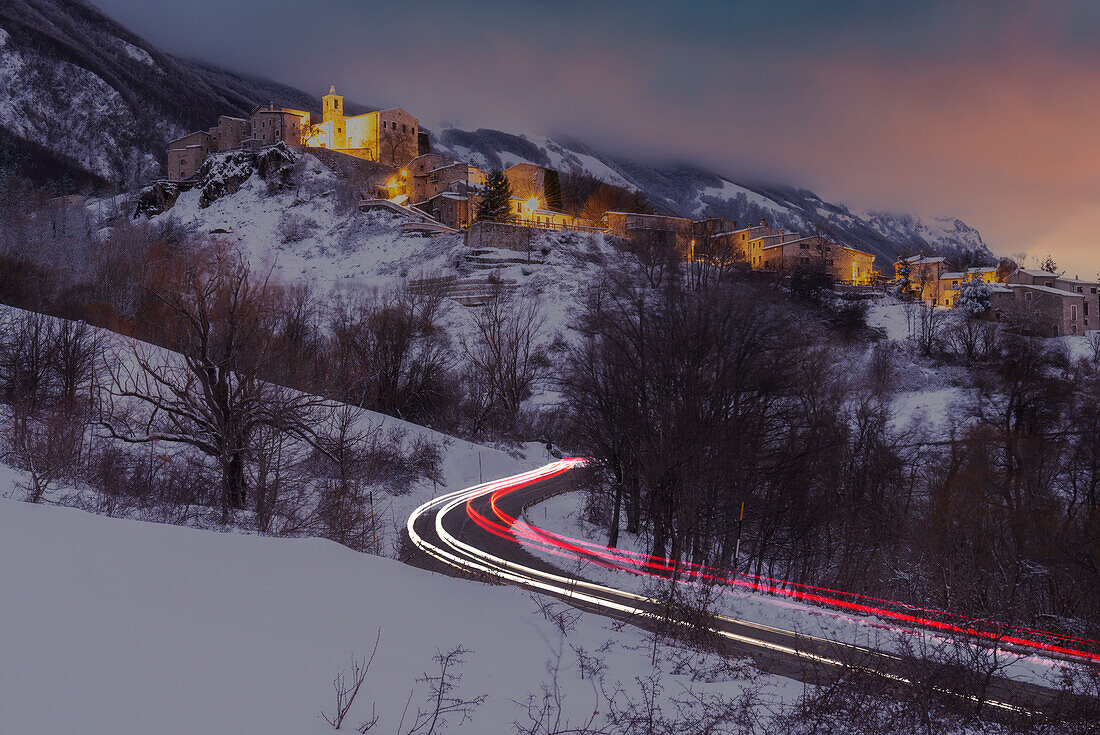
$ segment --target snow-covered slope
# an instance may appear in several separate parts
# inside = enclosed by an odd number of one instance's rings
[[[0,500],[0,632],[0,730],[6,733],[122,735],[218,733],[300,734],[333,732],[318,713],[333,710],[332,678],[356,656],[367,656],[380,634],[376,658],[343,727],[349,733],[370,716],[375,702],[380,719],[375,732],[393,732],[412,691],[411,713],[423,704],[423,687],[415,678],[434,670],[433,656],[461,645],[468,650],[457,696],[490,695],[464,727],[451,717],[444,732],[506,733],[526,715],[519,703],[550,680],[546,664],[562,652],[559,678],[566,720],[578,723],[593,712],[593,683],[581,677],[576,650],[603,657],[608,688],[618,682],[635,695],[634,677],[650,676],[652,644],[641,631],[627,627],[618,632],[600,618],[584,617],[564,639],[553,621],[546,619],[525,592],[446,578],[316,539],[288,540],[225,534],[95,516],[75,510]],[[693,682],[687,674],[671,675],[667,660],[659,664],[670,697],[689,685],[696,691],[736,696],[752,681],[765,685],[768,701],[797,696],[802,685],[729,669],[713,683]],[[8,489],[0,466],[0,497]]]
[[[128,185],[158,175],[165,142],[187,131],[210,127],[221,114],[242,115],[259,103],[268,101],[308,110],[319,104],[315,97],[280,84],[245,77],[166,54],[81,0],[6,0],[0,4],[0,168],[15,168],[37,181],[73,178],[63,189],[93,182]]]
[[[295,161],[271,181],[254,171],[235,192],[220,197],[203,207],[203,185],[181,193],[172,208],[153,217],[154,224],[172,220],[200,233],[220,238],[242,249],[257,266],[272,270],[285,282],[309,282],[319,293],[384,291],[398,284],[428,278],[448,278],[467,283],[494,278],[514,288],[519,297],[537,297],[548,326],[541,337],[550,342],[557,331],[575,323],[591,286],[602,277],[602,265],[624,261],[626,256],[598,234],[547,232],[536,235],[529,252],[467,248],[462,234],[424,238],[401,233],[402,218],[384,212],[361,212],[347,202],[341,178],[308,152],[295,152]],[[449,301],[444,323],[453,337],[460,338],[472,324],[471,310]],[[212,176],[221,176],[220,153],[208,159]]]

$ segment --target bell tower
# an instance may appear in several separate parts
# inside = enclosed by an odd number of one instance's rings
[[[338,120],[342,121],[344,117],[343,102],[343,96],[336,93],[334,85],[330,85],[329,93],[322,97],[323,107],[323,122],[328,122],[331,120]]]

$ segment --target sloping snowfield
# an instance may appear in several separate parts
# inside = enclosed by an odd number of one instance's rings
[[[432,656],[460,645],[469,650],[458,695],[490,695],[463,728],[454,722],[440,732],[505,733],[525,711],[515,704],[548,680],[547,663],[561,647],[561,681],[571,719],[588,716],[594,703],[590,681],[580,679],[574,645],[593,651],[609,640],[615,641],[606,654],[608,680],[627,682],[650,673],[651,638],[629,626],[615,632],[599,617],[582,617],[566,641],[525,592],[447,578],[315,539],[275,539],[108,518],[70,509],[0,499],[0,733],[128,734],[263,733],[270,735],[332,732],[318,714],[332,709],[332,678],[349,663],[351,653],[368,655],[381,628],[377,656],[343,728],[350,731],[370,715],[372,702],[381,718],[375,732],[393,732],[418,675],[433,670]],[[802,686],[779,679],[764,679],[770,699],[796,696]],[[699,687],[736,696],[745,682],[737,676]],[[682,677],[668,677],[669,691],[678,691]],[[410,708],[414,711],[423,691],[418,688]]]

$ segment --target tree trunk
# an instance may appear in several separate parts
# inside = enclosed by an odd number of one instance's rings
[[[613,514],[610,526],[608,546],[612,548],[617,548],[619,533],[621,514],[621,510],[623,495],[622,482],[616,482],[614,492],[614,501]]]

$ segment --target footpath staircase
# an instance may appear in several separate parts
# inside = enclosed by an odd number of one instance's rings
[[[472,307],[487,304],[494,294],[502,293],[507,294],[515,291],[518,287],[514,279],[501,279],[492,275],[462,278],[458,276],[446,276],[409,281],[408,288],[412,293],[427,295],[438,295],[450,299],[463,306]]]

